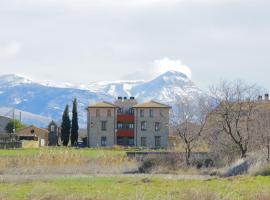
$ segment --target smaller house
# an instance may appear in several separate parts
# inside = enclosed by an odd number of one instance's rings
[[[45,146],[47,146],[49,142],[48,141],[49,131],[45,129],[39,128],[33,125],[31,125],[16,132],[17,137],[18,135],[19,140],[23,140],[38,141],[40,147]]]
[[[60,142],[59,141],[61,134],[60,136],[61,131],[60,131],[61,129],[59,125],[54,121],[51,121],[48,126],[49,135],[48,136],[48,146],[58,146]]]

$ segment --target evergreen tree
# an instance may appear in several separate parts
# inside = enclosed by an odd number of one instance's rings
[[[72,146],[76,146],[78,142],[78,130],[79,128],[78,123],[78,119],[77,104],[77,99],[75,98],[73,102],[72,118],[71,136],[71,144]]]
[[[61,139],[64,146],[67,146],[69,142],[70,135],[71,121],[70,123],[69,112],[69,107],[70,106],[66,105],[62,118],[61,131]]]

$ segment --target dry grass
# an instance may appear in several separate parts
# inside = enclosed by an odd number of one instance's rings
[[[125,156],[119,155],[120,156],[103,155],[95,157],[86,156],[82,152],[78,151],[79,152],[68,150],[70,149],[54,150],[47,149],[33,155],[27,155],[1,156],[0,169],[1,174],[63,174],[82,174],[105,173],[122,173],[134,170],[138,168],[137,161],[130,159]]]

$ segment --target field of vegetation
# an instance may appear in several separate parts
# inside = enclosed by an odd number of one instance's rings
[[[126,155],[126,151],[122,150],[91,149],[61,148],[41,148],[39,149],[30,149],[8,150],[0,150],[0,174],[17,174],[21,175],[36,174],[102,174],[117,174],[138,169],[138,164],[136,160],[129,159]]]
[[[87,149],[66,148],[61,147],[57,148],[22,149],[16,150],[0,150],[0,200],[11,199],[11,200],[24,199],[43,200],[58,199],[73,200],[77,199],[98,200],[146,200],[150,199],[159,200],[245,200],[270,200],[270,176],[238,176],[230,178],[219,178],[208,174],[204,174],[204,169],[199,170],[195,168],[190,168],[186,169],[177,168],[178,164],[172,160],[151,160],[144,163],[127,157],[126,152],[135,150],[133,149]],[[140,174],[134,173],[142,164],[158,169],[156,172],[150,171],[145,174]],[[268,174],[259,173],[255,175],[268,175],[269,168],[262,170]],[[165,171],[169,169],[173,171]]]
[[[179,180],[172,178],[163,178],[156,176],[147,177],[117,176],[100,177],[90,176],[88,177],[61,177],[33,179],[34,180],[28,179],[21,181],[17,180],[14,182],[10,181],[5,183],[0,184],[0,199],[48,199],[71,199],[69,200],[78,199],[107,200],[124,200],[128,199],[133,200],[152,200],[150,199],[161,200],[193,200],[197,199],[204,200],[270,200],[270,177],[238,177],[226,179],[192,180]]]

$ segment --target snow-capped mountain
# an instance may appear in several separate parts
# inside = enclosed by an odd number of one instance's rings
[[[35,81],[19,75],[4,75],[0,76],[0,107],[13,107],[35,115],[43,116],[47,119],[53,119],[57,121],[61,121],[61,115],[66,104],[72,104],[72,99],[77,98],[78,100],[79,120],[81,128],[86,126],[86,115],[85,108],[90,104],[99,101],[114,101],[119,96],[133,96],[140,102],[152,100],[156,100],[164,103],[171,104],[177,99],[186,96],[192,98],[196,98],[203,94],[187,76],[180,72],[174,71],[169,71],[149,81],[125,81],[103,82],[93,82],[85,84],[58,83],[47,81]],[[44,126],[47,126],[47,121],[42,119]]]

